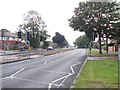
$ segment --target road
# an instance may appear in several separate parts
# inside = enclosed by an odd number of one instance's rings
[[[43,56],[38,58],[21,61],[12,63],[4,64],[2,66],[2,73],[0,76],[1,76],[0,83],[2,83],[2,88],[70,88],[75,78],[80,70],[82,66],[85,61],[87,53],[88,52],[84,49],[75,49],[77,50],[73,50],[56,54],[51,55],[47,56]]]

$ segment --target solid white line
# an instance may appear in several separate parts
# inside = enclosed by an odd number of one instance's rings
[[[59,88],[69,76],[66,76],[64,80],[61,82],[57,88]]]
[[[49,61],[45,61],[44,64],[45,64]]]
[[[16,75],[24,70],[26,68],[23,68],[21,69],[10,76],[12,78]]]
[[[6,79],[11,78],[9,77],[3,77],[5,78],[0,78],[0,81]]]
[[[73,75],[75,73],[73,67],[74,66],[75,66],[81,63],[81,62],[76,63],[78,64],[74,64],[70,66],[70,68],[72,72],[71,74]]]
[[[52,83],[50,83],[48,87],[48,90],[50,90],[52,86]]]
[[[73,73],[69,73],[69,75],[63,77],[66,78],[61,82],[57,88],[58,88],[64,83],[67,78],[75,73],[73,67],[74,66],[75,66],[81,63],[81,62],[76,63],[78,64],[74,64],[70,66],[70,68],[72,72]]]
[[[72,66],[70,66],[70,68],[72,72],[71,74],[74,74],[75,73]]]
[[[86,58],[83,64],[82,65],[82,66],[79,72],[78,73],[76,78],[74,79],[73,84],[75,84],[76,79],[79,75],[80,77],[80,74],[84,66],[87,61],[87,60],[88,59]],[[70,88],[74,88],[74,86],[72,84]],[[88,58],[88,52],[86,50],[87,54],[87,56]]]
[[[64,77],[69,76],[67,75],[65,76],[64,76],[53,81],[51,82],[54,83],[60,80],[66,78]]]

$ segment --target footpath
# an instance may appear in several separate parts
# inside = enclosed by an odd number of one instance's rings
[[[10,50],[5,52],[5,53],[4,55],[4,51],[1,50],[0,57],[0,63],[4,64],[5,63],[14,62],[23,60],[35,58],[43,56],[42,54],[41,56],[41,52],[44,52],[40,50],[30,50],[30,58],[29,55],[29,51],[20,51],[20,52],[17,50],[13,51],[15,50]]]

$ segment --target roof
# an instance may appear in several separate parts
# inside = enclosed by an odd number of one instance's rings
[[[17,38],[18,37],[17,34],[12,33],[6,29],[1,29],[0,32],[0,38],[2,34],[2,30],[3,31],[5,36],[8,37],[16,37]]]

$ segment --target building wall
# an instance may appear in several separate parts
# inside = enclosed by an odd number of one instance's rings
[[[110,52],[117,52],[118,50],[119,49],[115,46],[109,46],[108,49]]]
[[[8,30],[4,29],[5,33],[4,31],[4,38],[3,36],[2,38],[0,34],[0,50],[1,48],[3,50],[5,48],[9,49],[9,48],[13,47],[17,44],[18,40],[17,35],[13,33],[10,33]],[[1,29],[0,32],[1,34]],[[5,46],[5,47],[4,48],[4,46]]]

